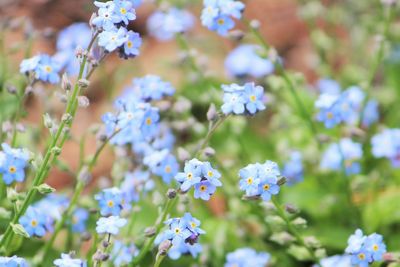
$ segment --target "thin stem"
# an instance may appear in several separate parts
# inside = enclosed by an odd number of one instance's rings
[[[292,223],[290,219],[286,214],[284,210],[278,202],[276,198],[274,196],[271,198],[271,202],[275,205],[278,216],[282,218],[285,222],[287,226],[288,230],[296,239],[297,243],[306,248],[310,255],[313,261],[319,264],[319,260],[315,253],[305,242],[303,238]]]
[[[375,77],[382,62],[384,57],[384,50],[386,41],[388,38],[390,31],[390,27],[393,16],[393,11],[391,7],[387,8],[389,9],[384,9],[384,13],[386,11],[387,15],[386,13],[384,17],[384,23],[383,38],[384,39],[380,40],[378,51],[376,54],[376,57],[374,62],[367,77],[367,82],[365,87],[365,91],[366,95],[362,104],[362,105],[359,122],[361,126],[364,118],[364,112],[365,107],[367,104],[370,97],[370,90],[372,89],[372,85],[374,81]]]
[[[161,263],[165,257],[165,255],[157,254],[155,264],[154,262],[154,267],[159,267]]]
[[[64,131],[64,127],[67,125],[71,125],[74,118],[74,116],[70,116],[72,117],[68,124],[64,119],[60,124],[59,127],[49,147],[48,147],[43,161],[39,168],[39,169],[33,180],[33,185],[28,192],[26,197],[24,201],[21,206],[20,210],[15,214],[12,220],[7,227],[5,232],[0,241],[0,248],[4,247],[8,247],[9,243],[12,239],[13,233],[11,225],[17,223],[19,219],[26,211],[28,207],[33,200],[36,195],[37,191],[36,186],[43,182],[50,168],[49,162],[52,156],[53,156],[52,164],[58,155],[54,155],[53,151],[57,144],[62,134],[64,133],[63,140],[59,148],[61,149],[64,143],[66,138],[66,134]],[[83,74],[87,61],[87,54],[84,56],[80,66],[79,74],[73,90],[72,96],[69,101],[66,108],[65,114],[73,114],[75,115],[77,107],[77,97],[81,89],[78,82],[83,76]],[[89,52],[94,42],[97,37],[98,33],[96,33],[93,37],[88,47]]]
[[[46,259],[55,240],[58,234],[61,230],[67,220],[72,214],[74,210],[80,196],[86,184],[84,180],[78,180],[74,190],[74,193],[70,202],[66,210],[63,214],[60,220],[56,224],[54,232],[51,237],[49,241],[45,244],[43,256],[43,259]],[[101,152],[103,151],[106,145],[116,134],[120,132],[120,130],[116,131],[101,144],[96,151],[90,162],[82,167],[78,173],[86,167],[89,173],[91,172],[95,165]]]

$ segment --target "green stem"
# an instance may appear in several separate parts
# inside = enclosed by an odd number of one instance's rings
[[[24,201],[21,206],[20,210],[15,214],[12,220],[7,227],[5,232],[0,241],[0,248],[4,247],[8,247],[9,243],[12,239],[13,233],[11,226],[11,224],[16,224],[21,216],[24,214],[36,195],[37,191],[36,186],[42,183],[45,178],[50,168],[49,162],[53,154],[53,149],[56,147],[61,135],[64,133],[64,139],[66,139],[66,135],[64,132],[64,128],[67,124],[63,119],[60,124],[56,134],[52,140],[51,144],[47,149],[43,162],[40,166],[38,171],[34,178],[32,187],[30,188]],[[75,115],[77,107],[77,97],[80,91],[79,80],[82,79],[84,70],[87,62],[87,55],[85,55],[80,66],[79,74],[73,90],[72,96],[67,104],[65,114],[71,114]],[[96,33],[93,37],[88,47],[89,52],[94,42],[97,37],[98,33]],[[68,125],[71,125],[74,118],[73,115]],[[59,148],[61,149],[65,141],[63,139]],[[57,155],[54,155],[52,162],[57,158]]]
[[[159,253],[156,257],[156,260],[154,264],[154,267],[159,267],[161,263],[165,257],[165,255],[160,255]]]
[[[313,261],[319,264],[319,260],[312,248],[309,247],[305,242],[303,238],[292,223],[290,219],[286,214],[284,210],[280,205],[277,200],[274,196],[271,198],[271,202],[275,205],[278,216],[282,218],[285,222],[287,226],[288,230],[295,238],[298,244],[302,246],[307,249]]]
[[[364,116],[364,112],[365,107],[367,104],[370,97],[370,90],[372,89],[372,85],[379,68],[383,60],[384,56],[384,50],[386,41],[388,38],[390,31],[390,25],[392,20],[393,14],[394,13],[391,7],[387,8],[389,9],[384,9],[384,12],[388,13],[384,15],[384,22],[383,39],[381,40],[379,46],[377,54],[376,52],[376,57],[374,62],[367,77],[367,82],[365,87],[365,91],[366,95],[362,104],[362,105],[359,124],[362,125],[362,123]]]

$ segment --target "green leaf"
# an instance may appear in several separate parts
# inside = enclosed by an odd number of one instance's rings
[[[13,230],[15,234],[28,238],[31,236],[26,232],[26,231],[22,225],[18,224],[11,224],[12,230]]]

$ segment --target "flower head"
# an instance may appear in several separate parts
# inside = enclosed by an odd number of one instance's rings
[[[102,190],[102,192],[96,195],[95,194],[95,198],[98,202],[100,207],[100,212],[102,216],[116,215],[114,216],[120,215],[121,212],[124,207],[125,201],[124,197],[121,190],[115,187],[111,188],[109,188]]]
[[[226,262],[223,267],[245,267],[249,266],[256,267],[262,267],[266,266],[270,259],[270,254],[269,254],[265,252],[256,252],[254,249],[250,248],[242,248],[238,249],[233,252],[228,253],[226,257]]]
[[[5,184],[9,185],[14,182],[23,182],[25,178],[25,169],[28,165],[29,155],[28,151],[24,149],[11,148],[8,144],[4,143],[2,145],[2,151],[0,151],[0,174],[2,174],[3,180]]]
[[[236,84],[228,85],[223,85],[222,88],[224,91],[224,95],[223,99],[224,103],[221,107],[222,112],[225,114],[230,114],[232,113],[237,115],[247,113],[252,115],[259,111],[264,110],[265,106],[263,102],[264,90],[262,86],[257,86],[253,83],[247,83],[242,86]]]
[[[61,258],[59,259],[54,260],[54,265],[58,267],[86,267],[86,262],[80,259],[74,259],[68,254],[61,253]]]
[[[24,215],[19,219],[19,223],[23,226],[27,233],[31,236],[41,237],[45,235],[47,231],[51,231],[51,226],[52,220],[49,224],[50,219],[45,210],[41,210],[33,207],[29,207]]]
[[[120,216],[111,216],[109,217],[101,217],[96,223],[96,229],[97,233],[101,234],[105,234],[105,233],[109,234],[116,235],[119,233],[119,229],[124,226],[127,222],[127,220],[119,217]]]

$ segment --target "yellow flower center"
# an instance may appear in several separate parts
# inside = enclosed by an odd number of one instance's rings
[[[130,48],[132,48],[133,45],[131,41],[128,41],[127,43],[127,47]]]
[[[151,118],[147,118],[146,120],[146,124],[149,125],[153,122],[152,121]]]
[[[256,96],[255,95],[251,95],[250,98],[251,101],[254,102],[256,101]]]
[[[13,172],[14,174],[17,170],[15,166],[10,166],[9,169],[9,173],[13,174]]]
[[[213,172],[212,171],[208,171],[208,173],[207,173],[209,177],[212,177],[213,176]]]
[[[269,184],[265,184],[263,187],[264,190],[269,190],[270,189],[270,185]]]
[[[223,25],[224,23],[224,19],[218,19],[217,23],[220,25]]]
[[[203,185],[202,185],[200,187],[200,191],[204,192],[205,190],[206,192],[207,186]]]
[[[366,257],[364,253],[360,253],[359,255],[358,253],[358,257],[360,260],[364,260]]]
[[[196,223],[192,222],[191,223],[191,227],[194,228],[197,226]]]
[[[111,208],[114,206],[114,202],[111,200],[110,199],[107,203],[107,206]]]
[[[33,219],[32,221],[31,219],[31,225],[32,227],[36,227],[38,224],[37,220]]]
[[[193,174],[192,173],[188,173],[187,176],[187,177],[190,181],[193,177]]]
[[[247,180],[247,184],[249,184],[249,185],[253,183],[253,178],[251,177],[250,176]]]
[[[330,119],[332,119],[334,116],[332,112],[328,112],[327,114],[327,118]]]
[[[374,244],[373,246],[373,250],[376,251],[378,251],[379,247],[377,244]]]
[[[46,68],[44,68],[46,72],[50,73],[52,71],[52,67],[48,65],[46,66],[44,67]]]
[[[168,164],[165,168],[165,172],[168,173],[172,172],[171,171],[171,168]]]
[[[128,12],[127,11],[125,8],[120,8],[120,13],[124,15]]]
[[[175,228],[175,233],[178,234],[180,233],[180,228]]]

